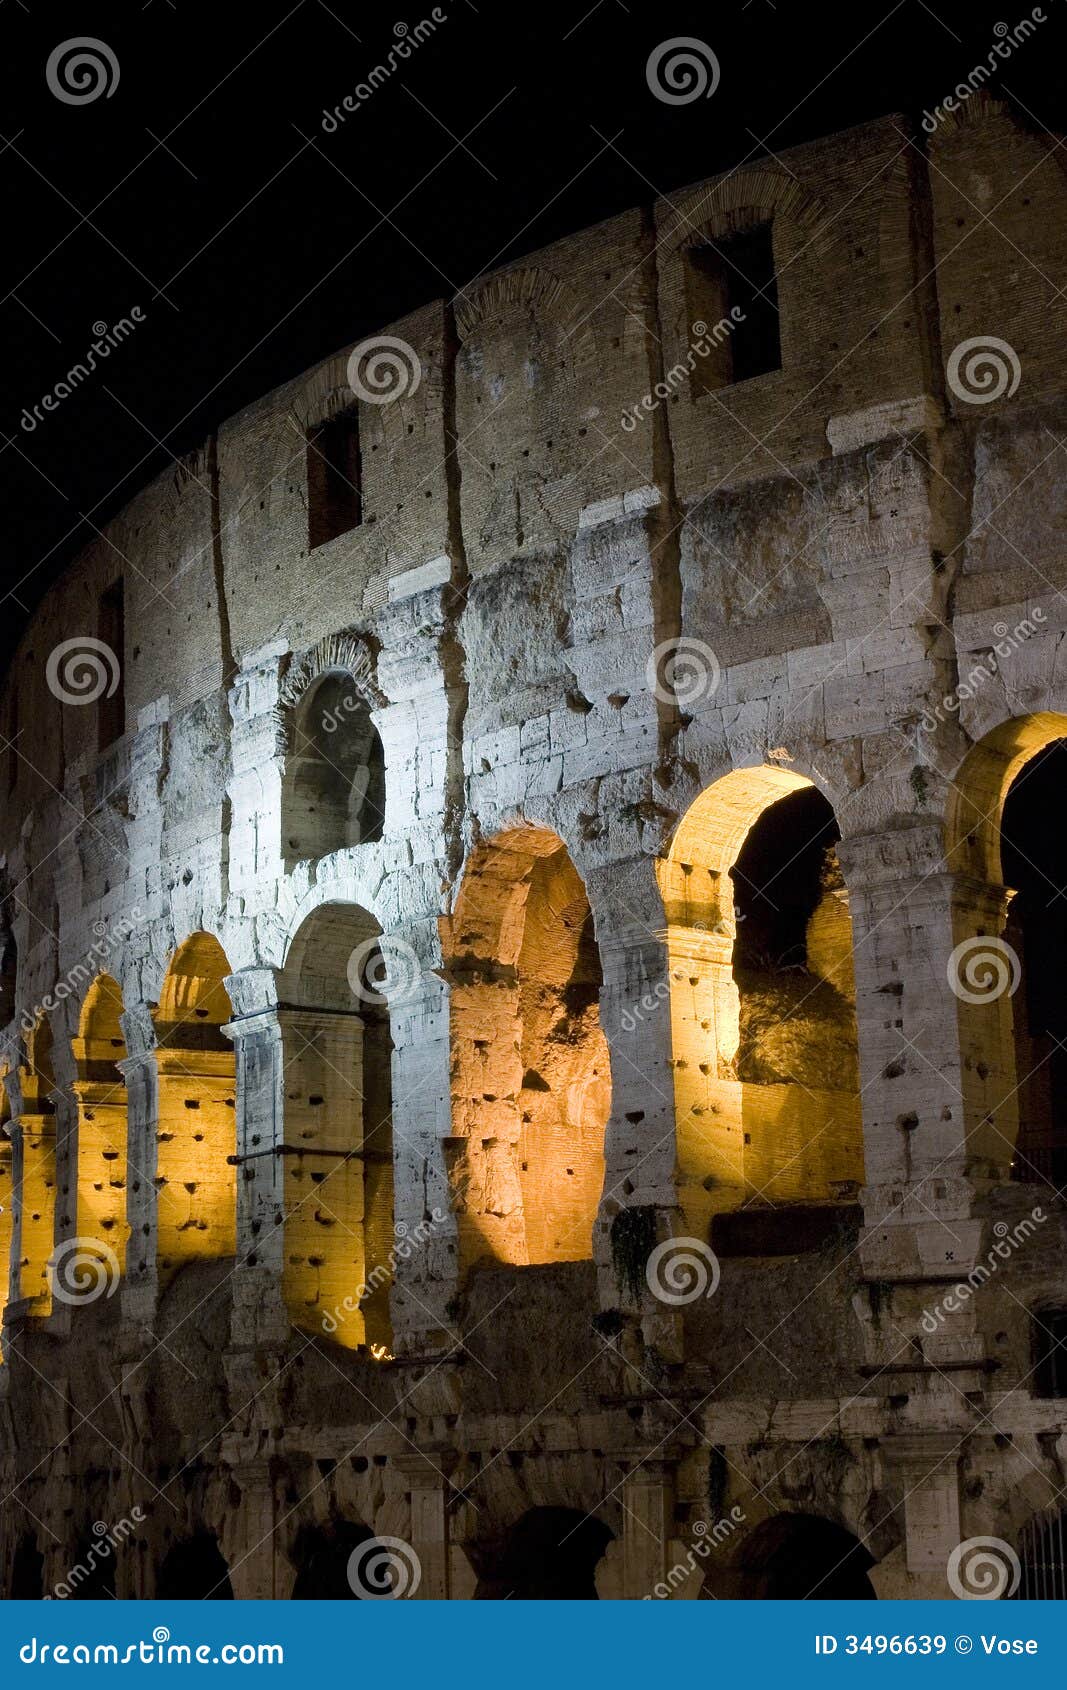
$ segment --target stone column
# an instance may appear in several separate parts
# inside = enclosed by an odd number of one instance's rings
[[[921,1435],[892,1437],[883,1442],[883,1454],[903,1496],[905,1527],[906,1568],[917,1584],[909,1594],[926,1599],[940,1599],[952,1594],[946,1581],[949,1558],[961,1541],[959,1478],[959,1437],[954,1433],[938,1433],[928,1430]]]
[[[410,1487],[411,1546],[418,1558],[421,1574],[419,1586],[413,1593],[416,1599],[447,1600],[452,1596],[451,1566],[452,1562],[449,1527],[449,1485],[445,1474],[434,1461],[422,1456],[401,1456],[394,1458]]]
[[[623,1514],[623,1598],[640,1600],[653,1594],[656,1586],[662,1584],[669,1569],[672,1540],[674,1536],[674,1468],[671,1462],[652,1460],[638,1464],[624,1481],[621,1497]]]
[[[395,1352],[403,1355],[446,1347],[453,1341],[450,1329],[455,1325],[446,1307],[458,1290],[459,1260],[458,1234],[446,1170],[445,1149],[451,1133],[450,1042],[450,993],[439,976],[424,971],[389,996],[390,1030],[393,1043],[392,1066],[395,1228],[399,1240],[422,1239],[398,1255],[391,1299]]]
[[[274,970],[256,968],[232,976],[225,982],[234,1011],[232,1020],[220,1030],[234,1043],[237,1165],[236,1269],[233,1278],[232,1344],[240,1351],[251,1351],[260,1346],[281,1347],[289,1340],[289,1321],[282,1292],[285,1248],[283,1147],[285,1128],[282,1033],[278,1015]]]
[[[129,1230],[122,1295],[123,1320],[134,1332],[150,1331],[154,1323],[158,1292],[157,1259],[157,1192],[159,1091],[155,1030],[151,1005],[141,1004],[128,1008],[120,1018],[128,1055],[117,1063],[127,1085],[127,1219]]]
[[[276,1521],[276,1501],[269,1463],[265,1461],[253,1461],[237,1466],[233,1476],[240,1494],[240,1503],[222,1532],[222,1549],[228,1564],[234,1599],[241,1601],[281,1598],[289,1595],[289,1590],[278,1588],[275,1527]]]

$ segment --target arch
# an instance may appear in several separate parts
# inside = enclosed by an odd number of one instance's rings
[[[82,1006],[73,1051],[75,1062],[74,1093],[78,1116],[75,1231],[78,1237],[97,1240],[115,1261],[118,1274],[124,1270],[128,1228],[126,1218],[127,1153],[127,1101],[124,1077],[119,1065],[128,1055],[120,1018],[124,1009],[120,987],[111,975],[101,974],[92,981]]]
[[[54,1246],[56,1171],[56,1120],[52,1095],[56,1088],[52,1060],[53,1033],[48,1017],[41,1015],[25,1036],[24,1060],[19,1064],[17,1082],[22,1106],[12,1129],[14,1136],[12,1208],[12,1227],[15,1240],[11,1300],[26,1302],[35,1317],[51,1313],[52,1296],[49,1266]]]
[[[233,1257],[236,1250],[236,1133],[234,1052],[221,1030],[233,1013],[224,982],[232,970],[218,939],[203,930],[183,941],[170,960],[154,1016],[158,1078],[157,1227],[157,1272],[161,1286],[191,1260]]]
[[[6,1080],[0,1078],[0,1312],[6,1311],[7,1304],[18,1296],[17,1282],[13,1275],[12,1255],[14,1232],[14,1219],[13,1146],[11,1138],[12,1119]],[[0,1365],[3,1361],[3,1353],[0,1349]]]
[[[749,1533],[733,1564],[739,1576],[736,1594],[739,1599],[784,1600],[876,1599],[876,1593],[868,1575],[875,1559],[851,1531],[823,1517],[800,1512],[775,1515]]]
[[[851,924],[835,848],[839,835],[831,806],[808,777],[781,766],[761,765],[728,773],[701,792],[682,819],[658,875],[667,921],[680,1200],[689,1230],[702,1238],[713,1223],[715,1245],[728,1253],[763,1254],[780,1248],[811,1248],[835,1223],[838,1204],[855,1199],[863,1179]]]
[[[482,1556],[484,1571],[475,1590],[475,1599],[557,1600],[561,1599],[598,1600],[595,1578],[597,1565],[615,1536],[599,1517],[568,1507],[540,1506],[528,1509],[510,1529],[495,1557]]]
[[[294,935],[279,982],[279,1018],[283,1055],[285,1110],[283,1293],[294,1325],[321,1335],[325,1327],[346,1348],[366,1344],[385,1354],[390,1350],[389,1291],[394,1263],[391,1044],[378,923],[362,906],[332,902],[313,909]]]
[[[461,1268],[482,1257],[520,1265],[590,1259],[593,1226],[602,1187],[604,1132],[611,1100],[608,1052],[599,1017],[600,960],[586,891],[561,838],[549,828],[532,824],[507,831],[475,850],[466,868],[447,936],[446,976],[451,984],[452,1138],[446,1142],[446,1158],[458,1221]]]
[[[228,1565],[223,1556],[215,1532],[201,1530],[171,1546],[159,1567],[156,1583],[156,1598],[162,1600],[207,1600],[234,1599]]]
[[[1020,1600],[1067,1600],[1067,1510],[1052,1508],[1036,1514],[1023,1527],[1019,1541],[1020,1582],[1014,1597]]]
[[[952,952],[948,978],[956,997],[970,1153],[991,1177],[1059,1185],[1067,1173],[1067,1066],[1061,1046],[1067,1035],[1067,1005],[1060,989],[1062,943],[1067,937],[1067,856],[1062,847],[1067,749],[1067,715],[1043,711],[1001,722],[970,749],[952,783],[945,819],[945,854],[952,871]]]
[[[298,1570],[291,1595],[294,1600],[357,1600],[358,1596],[348,1576],[349,1560],[354,1551],[374,1537],[373,1531],[363,1523],[338,1518],[321,1525],[307,1525],[297,1535],[289,1557]]]
[[[281,814],[283,855],[288,865],[303,859],[319,859],[338,850],[382,839],[385,809],[385,762],[383,745],[364,693],[350,671],[336,666],[313,678],[291,710],[287,735],[288,750],[283,777]]]

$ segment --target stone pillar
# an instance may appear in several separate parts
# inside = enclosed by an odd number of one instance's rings
[[[949,1558],[961,1541],[959,1474],[960,1437],[954,1432],[938,1433],[928,1430],[920,1435],[893,1437],[883,1441],[882,1450],[904,1501],[906,1568],[917,1584],[908,1594],[918,1598],[939,1599],[952,1595],[946,1579]]]
[[[155,1030],[151,1005],[141,1004],[128,1008],[120,1018],[128,1055],[117,1063],[127,1085],[127,1206],[128,1238],[122,1298],[123,1321],[137,1332],[151,1331],[155,1318],[158,1290],[157,1257],[157,1192],[159,1093]]]
[[[240,1493],[240,1503],[223,1527],[221,1547],[228,1564],[234,1598],[239,1601],[264,1600],[287,1597],[290,1589],[278,1589],[276,1523],[277,1507],[269,1463],[265,1461],[255,1461],[241,1464],[232,1475]]]
[[[671,1545],[674,1535],[674,1463],[654,1460],[643,1461],[639,1463],[624,1481],[621,1495],[623,1519],[623,1598],[639,1600],[653,1595],[656,1586],[662,1584],[669,1569]]]
[[[460,1287],[458,1234],[446,1170],[445,1149],[451,1133],[450,1042],[450,993],[439,976],[425,971],[389,996],[392,1060],[394,1179],[394,1214],[398,1240],[420,1236],[422,1241],[398,1256],[391,1299],[394,1349],[400,1355],[448,1347],[454,1322],[446,1307]]]
[[[236,1349],[248,1352],[262,1345],[279,1348],[289,1340],[289,1321],[282,1292],[285,1248],[283,1147],[285,1123],[282,1034],[277,1011],[274,970],[256,969],[233,975],[225,982],[233,1007],[233,1019],[220,1030],[234,1043],[236,1079],[237,1236],[231,1340]]]
[[[56,1121],[50,1083],[37,1069],[22,1065],[8,1074],[5,1083],[13,1118],[8,1128],[12,1149],[12,1239],[9,1317],[40,1319],[50,1314],[52,1303],[49,1269],[55,1243]]]
[[[662,908],[652,858],[640,857],[594,870],[587,878],[587,888],[596,923],[603,978],[599,1019],[611,1053],[612,1109],[605,1135],[605,1182],[594,1239],[601,1307],[618,1308],[627,1294],[617,1283],[612,1265],[610,1237],[613,1218],[622,1207],[650,1207],[657,1211],[657,1228],[661,1239],[679,1230],[678,1127],[675,1097],[669,967]],[[644,1297],[645,1331],[670,1353],[681,1339],[677,1312]]]
[[[447,1600],[452,1596],[452,1559],[449,1528],[449,1485],[446,1477],[433,1460],[422,1456],[399,1456],[394,1459],[410,1487],[410,1543],[419,1561],[421,1575],[418,1587],[413,1593],[416,1599]]]

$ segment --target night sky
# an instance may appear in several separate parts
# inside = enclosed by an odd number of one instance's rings
[[[900,1],[839,9],[757,0],[721,7],[605,1],[558,6],[441,0],[438,25],[389,79],[331,132],[322,121],[433,7],[422,0],[379,6],[320,0],[240,5],[183,0],[67,5],[48,0],[0,0],[2,102],[0,184],[4,198],[2,341],[3,610],[0,661],[5,661],[29,611],[65,563],[142,486],[244,404],[371,330],[561,236],[748,159],[894,111],[920,116],[989,55],[998,22],[1014,27],[1033,7]],[[1067,129],[1067,3],[1045,0],[1040,30],[1002,65],[998,86],[1036,130]],[[685,35],[707,44],[720,66],[712,97],[672,106],[653,96],[645,69],[658,44]],[[107,44],[111,93],[76,105],[55,97],[46,74],[50,55],[63,41],[88,36]],[[19,421],[89,348],[96,324],[112,325],[136,307],[144,322],[77,391],[29,432]]]

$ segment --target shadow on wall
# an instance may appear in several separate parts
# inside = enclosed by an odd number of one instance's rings
[[[876,1599],[876,1593],[867,1574],[875,1560],[850,1531],[819,1516],[787,1513],[765,1521],[746,1540],[735,1563],[737,1598],[757,1600],[805,1600]]]
[[[162,1562],[157,1575],[156,1595],[160,1600],[179,1599],[204,1600],[234,1599],[228,1567],[221,1553],[216,1536],[209,1531],[202,1531],[173,1545]]]
[[[289,1558],[298,1570],[291,1597],[298,1600],[359,1600],[348,1574],[349,1561],[352,1555],[361,1545],[373,1539],[374,1533],[365,1524],[343,1519],[335,1519],[323,1525],[305,1526],[298,1534]]]

